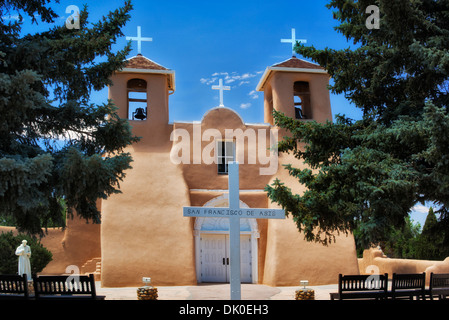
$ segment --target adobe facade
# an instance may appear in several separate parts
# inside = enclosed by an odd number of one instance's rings
[[[264,124],[248,124],[232,109],[225,107],[212,107],[199,121],[170,123],[168,117],[170,95],[175,91],[175,75],[173,71],[159,65],[143,56],[139,55],[128,60],[127,66],[113,75],[109,96],[119,108],[119,116],[129,118],[135,135],[142,137],[141,141],[127,148],[134,160],[120,188],[122,192],[102,202],[101,247],[101,282],[104,287],[135,286],[141,285],[143,277],[150,277],[154,285],[194,285],[200,282],[229,282],[228,249],[229,224],[226,218],[198,218],[182,217],[183,206],[203,206],[218,207],[227,206],[228,177],[226,173],[226,160],[238,160],[240,165],[240,205],[244,207],[265,208],[275,207],[267,197],[263,188],[277,177],[288,184],[295,192],[300,193],[305,190],[281,168],[284,163],[303,165],[289,155],[276,155],[265,150],[281,135],[273,124],[272,111],[278,110],[301,121],[326,121],[332,117],[327,87],[329,76],[321,67],[294,57],[282,63],[267,68],[256,89],[264,93]],[[241,230],[242,281],[277,286],[298,285],[300,280],[307,279],[311,285],[334,283],[339,273],[358,274],[358,266],[353,236],[337,236],[337,242],[326,247],[319,244],[306,242],[291,219],[282,220],[242,219]],[[144,119],[132,119],[143,111]]]
[[[265,69],[256,89],[264,94],[264,124],[248,124],[232,109],[225,107],[210,108],[199,121],[169,123],[169,96],[175,92],[175,73],[140,55],[128,60],[127,67],[113,75],[109,96],[119,108],[119,116],[132,119],[134,110],[129,110],[133,104],[145,108],[145,119],[130,120],[133,130],[143,140],[127,148],[134,160],[121,187],[122,193],[97,203],[102,215],[102,225],[88,223],[78,218],[68,219],[66,229],[50,229],[41,242],[53,255],[53,259],[41,274],[71,273],[79,269],[80,273],[97,271],[97,278],[103,287],[134,287],[142,285],[142,277],[151,277],[153,285],[195,285],[201,282],[228,282],[227,268],[229,224],[225,219],[182,217],[183,206],[228,207],[226,167],[213,161],[217,155],[221,156],[217,143],[222,140],[234,146],[232,157],[240,163],[240,207],[265,208],[276,207],[267,197],[263,189],[277,177],[300,195],[305,189],[281,167],[289,162],[298,168],[304,166],[290,155],[282,154],[277,157],[260,151],[273,144],[273,136],[283,137],[273,123],[272,110],[278,110],[299,121],[324,121],[332,119],[328,88],[329,75],[320,67],[294,57]],[[380,273],[435,272],[448,272],[449,260],[433,261],[394,259],[387,258],[377,249],[365,250],[363,259],[357,259],[353,236],[337,235],[336,242],[326,246],[305,241],[290,218],[283,220],[248,219],[241,222],[242,281],[273,286],[298,286],[300,280],[309,280],[309,285],[335,284],[339,273],[348,274],[370,273],[374,270]],[[0,227],[0,232],[18,232],[14,227]],[[246,134],[240,140],[239,132]]]
[[[108,95],[117,106],[120,117],[129,119],[134,134],[141,137],[141,141],[127,148],[133,159],[132,165],[120,187],[121,193],[97,203],[102,215],[102,225],[90,224],[77,218],[67,221],[66,229],[51,229],[41,242],[53,253],[53,261],[43,270],[42,274],[72,273],[77,268],[82,272],[94,272],[97,260],[97,278],[103,287],[133,287],[142,285],[142,277],[151,277],[153,285],[195,285],[202,282],[229,282],[229,221],[225,218],[192,218],[183,216],[183,206],[228,207],[228,179],[226,161],[239,161],[240,207],[261,208],[277,208],[268,198],[263,188],[278,178],[300,195],[305,189],[283,169],[283,165],[290,163],[297,167],[304,166],[289,154],[277,154],[269,151],[285,133],[275,127],[272,115],[273,110],[281,111],[298,121],[315,121],[322,122],[332,119],[328,88],[329,75],[319,66],[294,57],[265,69],[256,89],[264,94],[264,103],[260,110],[264,115],[264,123],[256,124],[245,123],[238,113],[227,107],[213,107],[204,114],[202,118],[192,122],[169,122],[169,98],[175,91],[175,72],[160,65],[143,56],[139,55],[128,60],[125,68],[114,73]],[[241,219],[241,282],[264,284],[272,286],[297,286],[301,280],[308,280],[310,285],[334,284],[339,274],[359,274],[359,268],[353,236],[336,235],[336,242],[326,246],[305,241],[292,219],[288,216],[285,220],[269,219]],[[15,231],[13,227],[1,227],[0,232]]]

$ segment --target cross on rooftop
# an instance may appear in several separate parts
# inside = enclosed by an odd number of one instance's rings
[[[291,43],[292,45],[292,49],[293,55],[295,54],[294,47],[296,44],[296,42],[305,43],[307,43],[307,40],[303,39],[296,39],[295,30],[296,29],[292,28],[292,35],[291,39],[281,39],[281,42],[284,43]]]
[[[131,37],[127,36],[126,39],[127,40],[137,41],[138,45],[138,54],[141,54],[141,42],[144,41],[148,41],[148,42],[152,41],[152,38],[146,37],[142,37],[141,34],[141,26],[138,26],[137,29],[137,37]]]
[[[212,86],[212,89],[221,91],[220,92],[220,107],[224,107],[223,100],[223,91],[226,90],[230,90],[230,86],[223,86],[223,82],[222,79],[219,79],[219,85],[217,86]]]

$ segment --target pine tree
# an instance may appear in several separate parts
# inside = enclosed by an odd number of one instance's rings
[[[335,232],[349,232],[357,228],[364,247],[388,239],[391,226],[402,228],[413,205],[426,201],[435,202],[440,208],[439,228],[449,227],[449,116],[447,110],[449,99],[449,2],[432,0],[377,0],[334,0],[327,6],[335,10],[334,16],[341,24],[335,29],[353,42],[353,47],[344,50],[318,49],[297,44],[296,52],[318,63],[326,69],[335,82],[330,88],[331,92],[344,95],[354,105],[364,112],[361,120],[350,119],[343,115],[337,115],[334,122],[320,123],[293,120],[278,112],[274,112],[275,124],[288,130],[291,135],[279,144],[279,152],[291,152],[311,168],[302,170],[286,165],[290,174],[307,187],[307,191],[301,195],[294,194],[279,179],[266,188],[270,199],[284,207],[287,213],[292,215],[300,231],[304,232],[306,239],[326,244],[333,240]],[[366,9],[370,4],[379,7],[380,19],[379,28],[368,29],[365,23],[368,16]],[[305,143],[306,147],[301,150],[297,148],[297,142]]]
[[[437,260],[443,260],[447,257],[449,253],[448,246],[443,243],[445,235],[448,231],[444,230],[438,229],[438,221],[432,207],[431,207],[426,218],[421,234],[418,237],[417,242],[416,259]]]
[[[410,217],[405,217],[405,224],[400,228],[391,227],[391,231],[388,238],[380,243],[380,245],[384,254],[391,258],[414,259],[418,259],[417,251],[420,246],[419,241],[421,227],[419,223],[414,224]]]
[[[69,217],[75,213],[89,221],[100,222],[100,214],[96,206],[97,199],[106,198],[111,194],[119,192],[117,188],[132,160],[129,154],[123,151],[125,147],[138,140],[131,132],[128,121],[118,118],[114,104],[110,101],[100,104],[92,104],[89,97],[92,91],[101,89],[110,84],[110,74],[121,68],[130,49],[130,45],[115,53],[110,48],[122,34],[121,29],[129,19],[132,6],[129,1],[96,23],[89,24],[87,7],[80,11],[80,28],[67,28],[64,23],[55,23],[58,16],[48,4],[48,0],[8,0],[0,4],[0,215],[13,219],[20,232],[42,235],[42,228],[52,221],[56,223],[62,219],[61,198],[69,209]],[[21,17],[28,16],[36,23],[51,23],[55,26],[45,32],[21,35],[23,21],[6,22],[2,17],[16,13]]]

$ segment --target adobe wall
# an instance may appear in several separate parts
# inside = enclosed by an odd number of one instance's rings
[[[122,73],[116,73],[111,76],[111,80],[113,84],[109,86],[108,99],[111,99],[118,108],[117,113],[120,118],[128,119],[127,109],[128,103],[127,99],[128,92],[127,85],[127,81],[134,78],[144,79],[147,83],[147,117],[144,121],[136,120],[129,120],[134,135],[141,137],[150,137],[150,139],[146,138],[144,143],[135,144],[135,148],[150,148],[154,151],[160,150],[166,152],[172,127],[168,124],[169,118],[168,103],[169,97],[167,93],[167,80],[166,76],[162,74],[130,73],[120,72]]]
[[[175,123],[172,129],[179,131],[185,131],[190,139],[187,143],[180,138],[173,144],[180,148],[184,145],[188,147],[181,151],[187,150],[190,154],[190,162],[182,165],[183,174],[187,184],[190,189],[221,189],[223,190],[228,188],[228,176],[218,174],[216,161],[210,164],[204,163],[204,157],[208,157],[213,154],[211,147],[215,144],[214,139],[225,139],[227,130],[228,130],[228,135],[234,133],[239,137],[236,140],[236,161],[239,161],[240,185],[240,190],[249,189],[263,189],[269,181],[271,175],[261,175],[259,169],[261,168],[269,168],[270,164],[261,164],[258,152],[259,147],[264,150],[270,147],[270,126],[266,125],[245,125],[239,115],[234,111],[225,107],[218,107],[210,110],[206,113],[200,123]],[[261,141],[259,134],[259,130],[264,133]],[[251,139],[255,143],[247,143]]]
[[[360,274],[366,274],[377,273],[381,274],[388,273],[390,279],[394,273],[419,273],[426,272],[426,281],[428,282],[430,276],[430,272],[439,273],[449,273],[449,256],[444,261],[430,260],[404,259],[389,258],[383,254],[382,250],[378,248],[365,249],[363,253],[363,258],[358,259]]]
[[[168,94],[167,79],[165,75],[141,73],[130,73],[120,72],[111,78],[113,83],[109,91],[109,96],[119,108],[120,117],[127,118],[126,110],[127,102],[127,80],[134,78],[144,79],[147,83],[148,118],[143,121],[129,121],[134,134],[143,138],[125,150],[133,156],[132,169],[126,171],[126,178],[120,184],[121,193],[113,195],[102,202],[101,248],[102,256],[102,267],[101,278],[102,286],[107,287],[137,286],[142,285],[142,277],[150,277],[154,285],[187,285],[196,284],[193,235],[191,221],[182,217],[182,207],[190,205],[189,193],[180,166],[173,163],[170,158],[171,141],[170,136],[173,126],[168,123]]]
[[[210,152],[211,143],[214,144],[214,138],[221,139],[226,139],[226,130],[240,130],[244,134],[256,134],[249,137],[245,136],[241,144],[237,140],[236,152],[239,163],[239,174],[240,200],[250,207],[257,208],[267,208],[268,202],[266,194],[263,190],[271,178],[271,175],[261,175],[259,170],[261,167],[268,168],[270,164],[261,164],[258,152],[259,147],[264,150],[270,146],[270,126],[265,124],[255,125],[246,125],[234,110],[224,107],[216,107],[206,112],[201,122],[191,123],[176,122],[173,126],[173,130],[185,130],[189,139],[184,152],[188,149],[190,162],[181,165],[182,170],[185,181],[190,191],[190,198],[191,206],[203,206],[209,201],[223,195],[223,190],[228,190],[228,175],[221,175],[217,173],[217,166],[216,162],[208,164],[203,161],[202,154],[195,153],[197,149],[203,152]],[[262,283],[266,256],[265,252],[267,239],[267,219],[256,219],[260,237],[257,239],[258,247],[258,283]],[[181,139],[177,139],[173,144],[179,148],[181,143],[187,143]],[[256,155],[254,163],[248,157]],[[190,218],[193,230],[195,218]],[[259,136],[258,130],[266,134]],[[255,137],[254,143],[247,143]],[[207,132],[214,135],[208,137]],[[196,155],[201,158],[195,160]],[[239,161],[239,156],[243,159],[243,161]]]
[[[287,72],[276,71],[272,76],[269,84],[267,84],[264,93],[265,98],[264,102],[265,120],[268,123],[273,123],[272,108],[276,110],[281,111],[288,117],[295,119],[293,87],[295,81],[305,81],[309,83],[311,110],[312,114],[307,115],[307,119],[313,119],[321,123],[325,122],[328,119],[332,119],[332,115],[330,103],[330,96],[328,88],[329,78],[329,74],[309,73]]]
[[[269,220],[267,230],[267,244],[263,283],[274,286],[297,285],[300,280],[308,280],[311,285],[334,284],[340,273],[355,274],[359,273],[355,242],[352,234],[346,235],[336,235],[336,241],[326,246],[318,243],[308,242],[304,239],[304,235],[298,231],[296,224],[291,217],[285,220]],[[307,117],[321,123],[332,119],[329,92],[327,88],[329,78],[328,74],[288,72],[277,71],[268,79],[264,92],[265,122],[274,123],[271,114],[273,108],[282,112],[290,118],[295,118],[294,107],[293,83],[297,81],[305,81],[309,83],[311,109],[312,114],[307,115]],[[305,168],[302,163],[289,154],[279,154],[279,171],[271,178],[270,185],[276,177],[291,188],[293,193],[300,194],[304,193],[305,188],[283,168],[283,164],[292,164],[296,168]],[[290,133],[282,131],[278,134],[282,137]],[[270,204],[270,207],[277,207],[277,204]],[[276,257],[274,260],[269,257]]]
[[[307,242],[299,232],[294,222],[289,218],[285,220],[257,221],[261,232],[258,241],[259,283],[275,286],[290,286],[299,284],[300,280],[307,279],[311,285],[334,283],[340,273],[358,273],[358,266],[354,240],[352,235],[337,236],[337,242],[326,247],[320,244]],[[269,201],[263,189],[277,177],[292,187],[293,191],[299,194],[304,193],[304,188],[283,168],[282,164],[299,162],[290,155],[281,155],[274,171],[275,175],[261,175],[259,171],[260,165],[259,161],[253,165],[247,163],[247,159],[239,165],[241,195],[240,199],[251,207],[270,207]],[[183,164],[182,169],[185,180],[190,189],[199,189],[203,191],[190,191],[191,204],[201,206],[211,199],[222,194],[215,192],[205,192],[205,189],[228,189],[228,175],[217,175],[217,164],[203,164]],[[190,138],[190,146],[194,145],[195,125],[198,134],[203,134],[208,128],[213,128],[220,137],[225,138],[225,129],[255,130],[259,129],[272,130],[270,126],[245,125],[237,114],[230,109],[221,107],[209,110],[200,123],[175,123],[173,128],[185,130]],[[245,193],[245,189],[261,189],[260,194],[255,193],[251,194]],[[208,146],[213,139],[201,142],[201,151]],[[258,145],[256,143],[249,152],[257,152]],[[190,157],[192,162],[194,158],[194,149],[192,146]],[[269,147],[269,135],[266,135],[265,145]],[[246,141],[243,150],[248,151],[248,145]],[[319,78],[327,79],[327,76]]]
[[[268,220],[267,243],[263,283],[272,286],[289,286],[298,285],[301,280],[308,280],[310,285],[335,284],[339,273],[359,274],[355,243],[353,235],[336,235],[336,242],[327,246],[317,243],[305,241],[303,233],[299,233],[295,222],[290,217],[284,220]],[[302,194],[305,187],[300,184],[282,168],[275,176],[291,188],[293,193]],[[284,163],[290,163],[297,167],[303,166],[291,155],[280,154],[280,166]],[[276,204],[270,203],[268,207],[277,207]]]
[[[90,223],[86,223],[86,221],[75,216],[73,219],[67,219],[67,226],[64,230],[61,228],[48,228],[46,234],[41,240],[42,245],[48,249],[53,254],[53,259],[40,274],[61,274],[66,273],[67,266],[75,265],[81,270],[82,265],[87,261],[101,256],[100,245],[100,225]],[[12,227],[0,227],[0,233],[13,231],[13,234],[18,234],[16,228]],[[30,259],[33,264],[33,253]],[[68,271],[70,274],[72,271]]]
[[[182,216],[182,207],[190,205],[189,194],[179,166],[172,164],[168,153],[161,152],[157,153],[137,152],[133,150],[127,150],[132,152],[134,161],[132,165],[120,187],[122,193],[112,196],[103,203],[102,239],[101,243],[102,259],[102,267],[101,282],[103,287],[114,287],[137,286],[142,285],[142,277],[151,277],[153,285],[192,285],[197,283],[195,270],[194,245],[191,222]]]
[[[85,263],[87,255],[102,256],[102,268],[101,281],[103,287],[137,286],[142,285],[142,277],[151,277],[153,285],[193,285],[197,283],[195,267],[195,253],[193,231],[194,219],[182,217],[182,206],[200,205],[217,196],[216,192],[200,192],[189,189],[228,189],[228,175],[217,175],[217,164],[174,164],[169,156],[173,145],[169,137],[173,129],[184,129],[194,138],[194,125],[182,123],[168,124],[168,96],[166,92],[166,78],[158,75],[119,74],[112,77],[114,84],[108,95],[120,107],[119,111],[120,117],[127,118],[123,112],[126,108],[126,81],[135,77],[144,78],[148,83],[148,119],[144,121],[130,121],[134,133],[145,138],[128,148],[133,158],[132,169],[126,172],[126,177],[120,185],[122,193],[114,195],[102,202],[102,227],[73,224],[63,233],[55,233],[51,246],[59,259],[48,267],[48,271],[59,270],[67,264]],[[337,242],[328,247],[305,241],[290,218],[285,220],[257,220],[260,236],[258,240],[259,283],[275,286],[298,285],[300,280],[307,279],[311,285],[334,283],[339,273],[358,273],[358,268],[353,237],[337,236]],[[331,117],[328,91],[324,90],[325,94],[317,94],[327,84],[328,76],[312,76],[289,73],[273,82],[273,90],[279,93],[274,99],[282,105],[288,105],[293,98],[292,92],[285,92],[285,81],[309,81],[313,107],[318,110],[312,116],[320,121]],[[247,153],[256,152],[258,145],[249,145],[246,141],[241,150],[245,151],[245,161],[240,167],[241,200],[251,207],[271,207],[265,193],[245,192],[245,189],[263,189],[275,177],[259,174],[260,163],[249,164]],[[236,112],[226,108],[214,108],[207,112],[200,124],[202,132],[209,128],[215,129],[225,138],[224,129],[271,129],[266,125],[245,125]],[[303,193],[303,189],[282,167],[282,163],[290,163],[296,160],[287,155],[280,155],[281,163],[277,164],[278,173],[274,176],[290,184],[296,193]],[[86,228],[99,228],[91,232],[96,238],[85,237]],[[202,141],[201,150],[213,141],[211,137],[209,141]],[[192,161],[194,148],[190,148]],[[264,145],[269,146],[269,136]]]

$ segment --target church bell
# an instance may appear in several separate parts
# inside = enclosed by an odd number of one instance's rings
[[[134,118],[137,119],[142,120],[146,119],[146,113],[144,109],[142,108],[137,108],[135,112],[133,112],[133,120]]]

